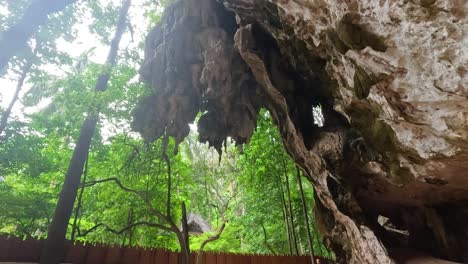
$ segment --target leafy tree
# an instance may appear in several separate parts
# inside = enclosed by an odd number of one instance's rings
[[[60,50],[57,46],[58,40],[74,41],[75,36],[73,27],[79,19],[78,16],[73,16],[79,8],[72,6],[59,13],[49,17],[48,22],[37,30],[31,37],[25,48],[21,49],[21,52],[17,52],[15,57],[9,61],[11,67],[4,67],[4,71],[0,71],[0,77],[2,72],[8,74],[5,78],[17,83],[13,95],[6,109],[1,110],[0,129],[0,140],[4,141],[9,138],[1,135],[7,126],[15,106],[20,99],[21,93],[23,96],[34,94],[43,89],[47,78],[50,79],[51,75],[47,72],[53,67],[65,68],[71,64],[72,60],[69,54]],[[0,22],[4,28],[12,28],[21,16],[21,13],[35,5],[39,1],[23,0],[17,1],[0,1],[8,13]],[[11,39],[7,39],[9,46],[16,48]],[[13,89],[13,87],[6,87],[6,90]],[[27,87],[28,91],[24,91]]]
[[[74,0],[64,0],[60,1],[50,0],[32,0],[30,4],[23,14],[22,18],[13,25],[10,26],[6,31],[0,32],[0,70],[2,70],[7,64],[11,57],[15,55],[19,51],[27,46],[27,41],[37,30],[40,26],[46,23],[48,14],[60,11],[70,4],[76,1]]]
[[[65,179],[57,204],[54,216],[50,225],[46,242],[42,252],[40,263],[47,264],[60,263],[64,252],[64,243],[66,232],[79,186],[84,164],[87,158],[92,138],[98,122],[98,113],[91,113],[85,120],[82,127],[66,174]],[[96,92],[105,91],[107,87],[110,77],[110,72],[116,61],[119,44],[125,29],[128,10],[132,0],[125,0],[123,4],[120,14],[115,35],[111,43],[110,50],[106,62],[108,69],[104,69],[104,71],[98,78],[95,88]]]

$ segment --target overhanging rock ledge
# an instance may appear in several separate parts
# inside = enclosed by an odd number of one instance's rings
[[[317,210],[316,214],[323,236],[342,263],[393,263],[397,247],[426,252],[434,257],[468,263],[468,142],[468,66],[466,1],[416,0],[355,0],[341,1],[313,0],[180,0],[168,7],[160,24],[154,28],[147,39],[144,64],[141,70],[142,79],[152,87],[152,95],[143,99],[135,112],[133,128],[150,141],[166,133],[180,142],[190,133],[188,125],[194,121],[198,113],[202,113],[198,125],[200,141],[207,142],[221,152],[226,138],[231,137],[239,144],[247,144],[254,130],[259,109],[263,107],[268,109],[280,131],[286,151],[306,173],[316,189]],[[315,126],[311,107],[321,105],[325,119],[324,127]]]

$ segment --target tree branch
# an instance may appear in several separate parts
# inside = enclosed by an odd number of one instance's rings
[[[155,227],[172,233],[172,229],[166,226],[160,224],[143,221],[139,222],[136,222],[129,225],[120,230],[116,230],[110,227],[103,223],[100,223],[91,228],[92,229],[87,230],[83,233],[82,234],[78,228],[78,236],[76,237],[83,237],[96,230],[100,227],[104,227],[106,232],[107,231],[119,235],[132,228],[136,226],[140,226],[145,225],[143,226]]]
[[[168,176],[167,185],[167,191],[166,210],[166,216],[169,218],[171,218],[171,206],[170,208],[171,202],[171,167],[170,160],[166,153],[164,152],[162,156],[162,157],[165,161],[167,166],[167,178]]]
[[[201,264],[201,258],[203,254],[203,251],[206,245],[211,242],[218,240],[220,237],[225,228],[226,222],[223,222],[221,226],[215,235],[207,238],[207,239],[203,241],[200,247],[196,262],[196,264]]]
[[[124,186],[117,178],[113,177],[112,178],[108,178],[101,180],[87,182],[81,185],[83,186],[80,187],[90,187],[95,185],[101,183],[112,181],[118,185],[121,189],[127,192],[132,193],[142,198],[140,193],[136,190],[131,189]],[[146,200],[145,198],[144,200]]]
[[[177,233],[175,234],[180,233],[180,232],[179,228],[175,224],[170,217],[168,217],[161,212],[155,209],[151,204],[149,200],[145,198],[143,194],[137,191],[124,186],[117,178],[113,177],[112,178],[108,178],[106,179],[88,182],[82,185],[85,187],[88,187],[93,186],[100,183],[109,182],[113,182],[119,186],[119,188],[127,192],[131,193],[135,195],[142,200],[143,200],[151,214],[155,215],[156,216],[161,220],[165,221],[166,222],[170,225],[171,229],[172,232]]]
[[[81,186],[80,191],[78,198],[77,205],[75,209],[75,211],[73,223],[72,227],[71,240],[73,241],[75,238],[75,232],[77,227],[78,219],[82,204],[82,200],[85,188]],[[89,155],[86,160],[83,175],[83,183],[86,182],[87,177],[88,173]]]
[[[21,74],[16,87],[13,97],[10,102],[8,106],[3,113],[1,117],[0,126],[0,135],[4,131],[7,126],[8,120],[10,116],[14,106],[18,100],[19,99],[19,95],[23,87],[25,81],[33,65],[33,62],[34,58],[29,58],[26,63],[23,67],[21,71]],[[36,43],[36,45],[32,52],[34,57],[35,55],[36,57],[39,44],[40,43]]]
[[[264,243],[266,247],[267,247],[269,251],[270,250],[273,255],[277,255],[277,253],[276,253],[268,242],[267,238],[267,234],[266,230],[264,226],[264,224],[262,224],[263,233],[264,237]]]

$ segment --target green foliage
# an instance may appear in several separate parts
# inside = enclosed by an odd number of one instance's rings
[[[112,72],[108,89],[103,92],[95,93],[96,78],[108,67],[91,61],[95,46],[76,57],[57,48],[57,40],[75,42],[76,25],[87,26],[104,43],[108,44],[116,22],[119,5],[114,2],[93,0],[66,10],[51,17],[50,23],[39,31],[34,38],[41,43],[36,54],[30,51],[17,58],[18,62],[10,67],[8,77],[15,80],[17,74],[10,73],[30,59],[35,65],[27,80],[30,90],[22,95],[21,102],[24,107],[33,108],[32,112],[19,115],[11,121],[0,141],[0,232],[17,235],[42,236],[46,234],[80,128],[86,116],[99,112],[100,121],[90,150],[85,173],[86,183],[115,177],[126,187],[139,192],[157,211],[166,212],[168,185],[168,167],[162,158],[164,151],[168,155],[171,167],[171,191],[170,202],[171,216],[178,225],[181,220],[181,203],[185,202],[189,212],[199,214],[212,225],[212,232],[190,238],[191,250],[198,250],[205,239],[215,234],[224,221],[226,227],[218,240],[208,244],[205,249],[209,251],[289,254],[288,239],[282,198],[286,198],[286,180],[290,187],[291,207],[300,253],[307,254],[307,239],[301,201],[294,163],[284,151],[279,134],[266,110],[261,113],[254,136],[242,152],[230,142],[220,161],[217,152],[197,142],[195,130],[181,145],[176,155],[174,141],[170,139],[166,148],[163,138],[148,144],[130,130],[132,112],[139,98],[150,89],[136,80],[143,47],[141,43],[126,46]],[[69,239],[75,229],[76,240],[149,247],[161,247],[174,250],[179,249],[175,234],[153,227],[141,226],[133,227],[120,235],[99,227],[85,236],[79,236],[99,224],[104,224],[118,231],[130,224],[141,221],[164,223],[149,212],[144,200],[108,181],[84,188],[82,198],[75,203],[77,210],[75,227],[75,212],[70,222]],[[12,23],[30,1],[6,1],[10,16],[0,18],[2,28]],[[155,7],[153,1],[146,1],[142,6],[148,24],[159,22],[161,12],[151,12]],[[310,184],[304,180],[305,197],[308,202],[309,218],[312,220],[313,190]],[[316,252],[325,251],[317,236],[313,241]],[[144,33],[149,29],[149,25],[138,25]]]
[[[13,1],[9,0],[0,0],[0,6],[2,7],[2,11],[5,12],[5,15],[0,16],[0,28],[7,28],[14,24],[16,21],[20,19],[21,15],[27,6],[28,5],[33,1],[31,0],[17,0]]]
[[[117,24],[118,16],[118,11],[120,3],[111,1],[104,4],[100,1],[96,0],[88,0],[88,6],[94,20],[92,24],[89,27],[90,31],[95,34],[101,36],[101,41],[105,44],[109,45],[114,31],[112,29],[109,25],[113,25]]]

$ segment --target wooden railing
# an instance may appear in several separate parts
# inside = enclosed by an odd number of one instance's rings
[[[178,253],[160,249],[149,249],[129,247],[123,247],[77,243],[73,244],[67,240],[66,245],[66,255],[63,261],[64,263],[85,264],[177,264],[179,255]],[[202,264],[306,264],[311,263],[310,256],[278,256],[256,255],[241,255],[225,253],[203,253],[202,258]],[[0,236],[0,262],[38,262],[43,244],[43,240],[37,240],[32,238],[22,239],[10,237]],[[321,258],[317,258],[316,264],[332,263],[325,259]],[[191,263],[195,263],[196,254],[191,254],[192,259]]]

